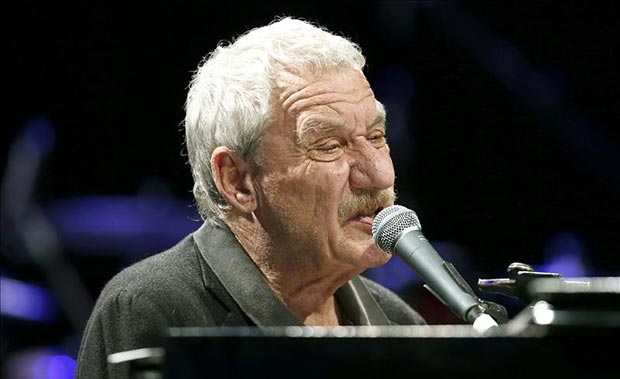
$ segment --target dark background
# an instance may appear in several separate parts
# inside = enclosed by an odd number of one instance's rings
[[[6,15],[4,126],[2,144],[2,276],[35,285],[48,295],[53,316],[34,322],[2,314],[2,354],[9,367],[27,352],[53,351],[48,356],[74,358],[85,316],[104,283],[123,267],[140,258],[166,248],[199,225],[191,202],[192,181],[183,146],[183,106],[191,74],[203,56],[221,42],[281,15],[303,17],[351,38],[361,46],[368,62],[366,73],[376,95],[388,109],[388,136],[396,167],[399,202],[417,211],[426,234],[473,285],[478,277],[502,277],[509,262],[520,261],[568,276],[619,275],[620,267],[616,244],[620,212],[619,62],[620,27],[617,18],[619,7],[614,1],[528,2],[338,2],[291,5],[284,3],[151,2],[140,6],[90,2],[62,4],[23,1]],[[384,268],[367,273],[401,294],[432,323],[456,322],[420,289],[413,273],[394,261]],[[31,225],[43,225],[54,234],[54,244],[39,243],[34,251],[27,240],[38,238]],[[16,195],[29,194],[24,167],[35,167],[33,195],[17,201]],[[506,302],[513,315],[522,305]],[[42,258],[51,249],[54,259]]]

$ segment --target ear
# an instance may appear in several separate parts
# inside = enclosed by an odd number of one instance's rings
[[[221,146],[215,149],[211,156],[211,165],[214,181],[218,190],[231,206],[243,213],[250,213],[256,210],[257,204],[256,194],[253,185],[250,167],[238,153],[225,147]]]

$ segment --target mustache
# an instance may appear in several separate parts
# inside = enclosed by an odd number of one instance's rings
[[[396,199],[396,195],[393,188],[389,188],[372,193],[367,193],[353,194],[342,202],[338,210],[339,221],[342,223],[352,217],[361,214],[369,214],[374,213],[377,208],[384,208],[393,205]]]

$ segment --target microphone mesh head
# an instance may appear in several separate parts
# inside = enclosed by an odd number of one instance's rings
[[[395,244],[397,238],[404,229],[411,227],[421,228],[419,220],[415,212],[403,206],[395,205],[384,209],[378,213],[373,222],[372,227],[372,231],[373,237],[377,245],[384,251],[391,253]]]

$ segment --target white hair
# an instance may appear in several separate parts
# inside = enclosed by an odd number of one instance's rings
[[[230,206],[221,195],[215,185],[210,160],[215,147],[223,146],[242,155],[245,159],[259,165],[257,149],[262,134],[273,118],[272,97],[279,74],[285,70],[299,72],[309,69],[327,70],[338,67],[349,67],[361,71],[366,63],[359,47],[347,39],[333,34],[308,22],[287,17],[277,20],[266,26],[251,30],[239,37],[232,43],[222,43],[202,61],[192,79],[188,92],[185,121],[187,150],[194,180],[193,192],[201,217],[211,224],[220,224]]]

